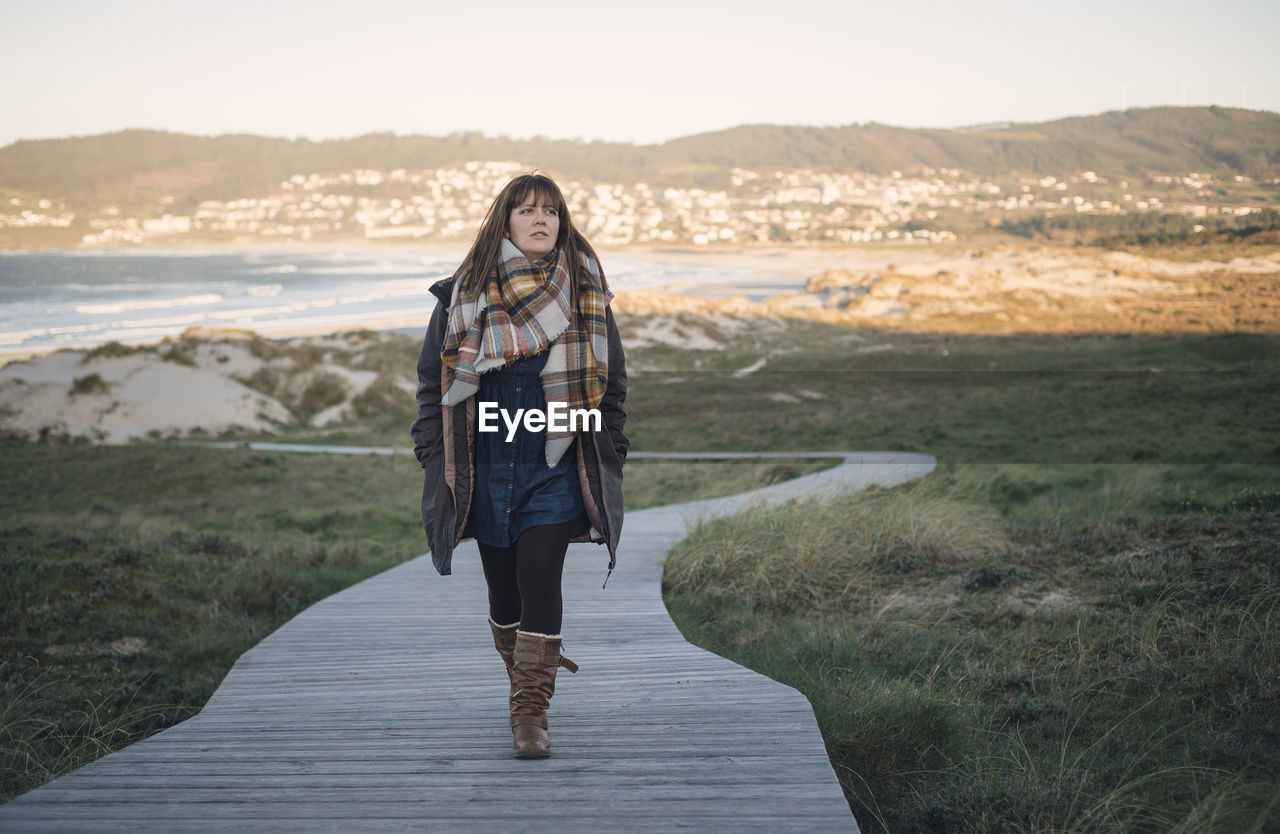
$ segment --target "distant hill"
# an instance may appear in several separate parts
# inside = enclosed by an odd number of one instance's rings
[[[946,166],[995,176],[1013,171],[1061,175],[1090,170],[1109,175],[1133,175],[1229,172],[1257,178],[1280,176],[1280,114],[1212,107],[1139,109],[1041,123],[952,130],[908,129],[877,125],[826,128],[750,126],[679,139],[660,147],[669,159],[687,158],[693,164],[797,167],[850,168],[876,173]]]
[[[204,137],[149,130],[129,130],[90,137],[20,141],[0,149],[0,191],[65,199],[72,206],[153,204],[159,196],[174,196],[178,210],[208,200],[267,193],[292,174],[328,173],[356,168],[435,168],[482,160],[512,160],[585,181],[647,182],[653,185],[725,185],[733,167],[768,170],[802,168],[882,173],[926,168],[958,168],[990,176],[1012,172],[1065,175],[1091,169],[1104,176],[1133,177],[1194,172],[1245,175],[1256,179],[1280,177],[1280,114],[1229,108],[1168,108],[1130,110],[1036,124],[998,125],[967,129],[909,129],[873,124],[829,128],[753,125],[686,137],[655,145],[537,139],[517,140],[465,132],[442,137],[371,134],[351,139],[316,141],[237,135]]]

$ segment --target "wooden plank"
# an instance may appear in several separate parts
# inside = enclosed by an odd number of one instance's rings
[[[327,817],[319,816],[287,817],[244,814],[229,820],[186,817],[157,820],[146,828],[171,832],[292,832],[350,834],[354,831],[414,832],[463,831],[517,831],[532,834],[564,834],[563,816],[554,814],[534,819],[514,807],[505,814],[496,813],[491,817],[448,818],[426,805],[394,808],[395,816]],[[676,818],[664,817],[627,819],[623,829],[611,828],[618,815],[605,805],[600,813],[591,813],[592,808],[577,809],[575,829],[599,832],[623,830],[637,834],[668,834],[672,832],[700,832],[711,830],[705,817]],[[742,819],[734,830],[743,834],[817,834],[849,831],[846,820],[811,816],[793,817],[770,817]],[[29,833],[73,834],[140,830],[138,823],[119,821],[128,808],[104,806],[103,819],[70,821],[58,818],[32,818],[22,830]]]
[[[857,827],[827,757],[810,708],[800,693],[687,643],[666,614],[660,595],[661,562],[694,519],[735,513],[752,501],[774,503],[816,491],[895,483],[933,468],[924,456],[852,454],[832,470],[740,496],[629,513],[617,570],[604,591],[604,550],[594,545],[572,545],[566,564],[565,652],[583,667],[576,676],[561,672],[550,717],[554,756],[547,760],[521,761],[512,758],[505,710],[506,680],[488,632],[484,583],[472,542],[455,553],[455,576],[439,578],[424,555],[309,607],[241,657],[198,716],[0,806],[0,828],[6,831],[345,831],[716,832],[856,831]]]

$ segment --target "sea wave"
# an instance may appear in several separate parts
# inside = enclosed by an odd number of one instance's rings
[[[203,323],[207,318],[205,314],[197,313],[178,317],[170,316],[129,320],[123,320],[111,323],[113,328],[137,329],[142,328],[159,328],[171,333],[175,329]]]
[[[22,331],[14,331],[0,332],[0,345],[7,346],[15,346],[22,345],[30,341],[34,342],[54,336],[59,336],[88,333],[96,328],[92,325],[75,325],[71,326],[33,329]]]
[[[158,289],[168,290],[181,289],[201,289],[213,286],[230,286],[229,282],[193,281],[189,282],[175,281],[145,280],[140,278],[136,281],[130,281],[126,283],[87,283],[79,282],[57,283],[48,285],[50,289],[84,292],[118,292],[122,291],[137,292],[154,291]]]
[[[410,280],[384,281],[376,283],[368,291],[352,295],[339,296],[337,302],[342,305],[367,303],[384,299],[417,296],[426,296],[429,290],[429,285],[417,279]]]
[[[0,277],[0,345],[6,349],[85,348],[111,340],[133,343],[178,336],[188,325],[241,326],[266,335],[350,328],[425,324],[436,303],[428,291],[435,278],[451,274],[461,257],[407,252],[361,253],[165,253],[182,261],[133,252],[24,255]],[[729,288],[747,275],[739,270],[677,267],[631,258],[610,258],[605,268],[615,289],[657,286],[676,287],[688,283]]]
[[[671,285],[737,283],[746,279],[749,274],[746,270],[706,267],[674,267],[629,259],[619,258],[611,262],[607,275],[611,287],[616,290],[646,289]]]
[[[247,321],[266,316],[277,316],[306,311],[318,305],[308,302],[295,302],[288,304],[266,307],[256,307],[214,311],[207,314],[207,318],[218,321],[233,320],[242,320]]]
[[[144,299],[98,304],[79,304],[74,307],[76,313],[90,315],[115,314],[139,310],[161,309],[216,304],[223,300],[223,296],[212,293],[202,294],[169,299]]]
[[[404,276],[417,275],[439,275],[443,277],[447,271],[435,264],[420,264],[404,261],[396,262],[356,263],[309,267],[305,269],[305,274],[324,275],[400,275]]]

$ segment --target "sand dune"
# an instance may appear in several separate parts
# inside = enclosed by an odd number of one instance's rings
[[[270,433],[301,423],[318,428],[353,416],[365,404],[376,409],[390,398],[412,402],[415,370],[409,365],[397,377],[364,367],[363,352],[395,336],[364,333],[310,337],[271,342],[243,332],[189,331],[182,339],[140,349],[111,345],[95,351],[62,351],[14,362],[0,370],[0,429],[34,439],[47,436],[117,444],[150,437],[212,436],[230,433]]]
[[[120,443],[143,437],[268,431],[293,421],[292,415],[279,401],[254,391],[220,371],[177,364],[151,352],[112,357],[92,356],[82,352],[60,352],[10,364],[0,371],[0,424],[9,431],[34,438],[49,435],[82,438],[109,443]]]

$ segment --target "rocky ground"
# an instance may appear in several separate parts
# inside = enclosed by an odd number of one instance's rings
[[[830,267],[811,273],[803,292],[783,293],[754,302],[742,294],[721,299],[652,290],[621,294],[615,308],[637,314],[692,313],[706,315],[808,319],[864,327],[968,333],[1046,333],[1139,332],[1143,333],[1274,332],[1280,328],[1280,252],[1218,260],[1174,261],[1121,252],[1082,252],[1077,250],[1004,247],[984,250],[868,250],[831,254]]]

